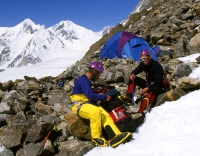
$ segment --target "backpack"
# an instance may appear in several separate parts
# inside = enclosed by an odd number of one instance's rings
[[[108,113],[113,120],[113,121],[118,128],[121,132],[135,132],[137,127],[138,127],[133,118],[132,120],[131,114],[127,112],[123,102],[118,98],[120,97],[115,97],[115,98],[108,102],[106,102],[102,103],[102,106]]]
[[[127,118],[127,117],[131,115],[127,113],[126,112],[126,111],[124,107],[122,106],[117,106],[117,107],[112,110],[113,111],[108,112],[112,119],[113,119],[114,123],[116,123],[122,120],[123,119]]]
[[[166,78],[167,74],[171,74],[170,75],[174,72],[169,66],[165,66],[163,69],[163,77],[162,88],[166,90],[169,89],[170,89],[170,85],[168,79]]]
[[[173,70],[169,68],[171,67],[166,66],[163,68],[163,76],[162,87],[161,85],[162,89],[166,90],[170,89],[170,85],[168,79],[166,77],[167,74],[170,74],[171,75],[173,71]],[[155,76],[151,71],[152,76],[155,78]]]
[[[137,127],[142,124],[144,120],[144,116],[140,117],[136,120],[132,119],[130,114],[127,111],[126,113],[126,108],[125,108],[123,99],[120,98],[120,94],[119,91],[117,91],[115,87],[110,86],[106,86],[101,89],[94,89],[94,92],[99,93],[103,93],[112,96],[112,99],[108,102],[105,101],[100,103],[101,107],[108,112],[108,113],[113,120],[113,121],[118,128],[121,132],[135,132]]]
[[[113,121],[118,128],[121,132],[135,132],[137,127],[138,127],[134,119],[132,119],[130,114],[126,112],[126,110],[124,106],[122,105],[123,106],[118,106],[111,111],[109,112],[108,113],[113,120]],[[142,120],[141,120],[142,122],[141,123],[144,121]]]
[[[169,89],[170,85],[169,84],[169,80],[168,82],[167,78],[163,78],[162,87],[165,91],[166,90]]]

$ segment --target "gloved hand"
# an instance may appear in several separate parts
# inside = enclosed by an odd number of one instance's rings
[[[107,102],[111,100],[113,98],[109,95],[108,94],[106,100]]]
[[[134,80],[135,79],[135,75],[133,74],[131,74],[129,78],[132,80]]]

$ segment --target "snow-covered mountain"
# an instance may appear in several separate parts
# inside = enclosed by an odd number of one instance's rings
[[[102,37],[102,34],[97,33],[99,32],[94,32],[83,27],[79,26],[75,24],[71,21],[67,20],[68,21],[62,21],[57,24],[56,25],[49,28],[48,30],[51,32],[62,41],[63,44],[70,48],[70,50],[75,51],[86,51],[91,45],[93,43],[98,40]]]
[[[97,32],[101,35],[103,35],[109,33],[110,31],[114,26],[108,26],[104,27],[101,31]]]
[[[14,27],[0,27],[0,67],[1,69],[20,66],[26,66],[30,64],[37,64],[37,63],[61,57],[65,57],[75,53],[78,55],[84,56],[85,52],[88,50],[91,45],[102,37],[102,34],[98,33],[99,32],[94,32],[83,27],[77,25],[70,21],[62,21],[55,25],[47,29],[46,29],[44,25],[37,25],[29,19],[27,19],[22,22]]]

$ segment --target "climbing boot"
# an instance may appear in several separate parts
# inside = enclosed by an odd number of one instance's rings
[[[116,147],[121,144],[126,143],[124,142],[129,142],[132,138],[132,134],[128,132],[123,132],[125,133],[122,133],[118,135],[115,136],[110,142],[111,147],[115,148]]]
[[[98,146],[99,146],[103,147],[108,146],[108,141],[107,141],[103,138],[92,138],[92,141]]]

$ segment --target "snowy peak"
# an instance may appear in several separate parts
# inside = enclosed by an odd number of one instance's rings
[[[49,29],[50,30],[57,36],[59,36],[66,39],[67,40],[77,40],[79,39],[77,35],[75,30],[77,29],[79,31],[81,27],[77,27],[77,25],[76,25],[72,22],[68,20],[69,21],[62,21],[57,24]]]
[[[101,31],[97,32],[101,35],[103,35],[109,33],[110,31],[114,26],[108,26],[104,27]]]
[[[33,21],[29,19],[26,19],[22,22],[20,23],[25,23],[29,25],[36,25]]]
[[[90,46],[91,45],[102,37],[102,35],[98,33],[96,33],[81,26],[74,24],[72,21],[68,20],[66,21],[62,21],[55,25],[47,29],[50,31],[57,37],[66,45],[70,47],[70,49],[74,50],[75,51],[83,51],[83,49],[88,50]]]
[[[85,53],[93,43],[100,39],[102,36],[94,32],[83,27],[77,25],[70,21],[62,21],[47,30],[44,25],[37,25],[29,19],[25,19],[24,21],[13,27],[0,27],[0,68],[7,68],[11,67],[33,65],[45,61],[54,59],[60,57],[64,57],[69,56],[73,53],[75,53],[79,56],[84,56]]]
[[[68,20],[66,21],[62,21],[57,24],[54,26],[53,27],[54,30],[57,31],[61,29],[71,30],[76,28],[80,28],[82,26],[79,26],[73,23],[72,21]]]
[[[0,29],[0,64],[1,68],[10,68],[10,67],[26,65],[31,62],[31,64],[35,64],[35,59],[36,57],[37,62],[41,62],[41,59],[37,56],[33,57],[31,54],[35,52],[36,45],[34,39],[34,38],[39,30],[43,29],[44,26],[37,25],[29,19],[25,20],[14,27],[12,27]],[[26,58],[30,58],[28,60],[30,60],[30,62],[26,61]],[[22,62],[24,61],[28,63],[26,63]],[[30,57],[31,58],[33,58],[31,61]]]
[[[28,34],[32,34],[39,29],[45,27],[43,26],[37,25],[32,21],[29,19],[25,19],[24,21],[12,28],[16,29],[21,31],[19,32],[23,32]]]
[[[63,36],[67,35],[67,32],[74,32],[74,34],[79,34],[83,31],[89,31],[93,32],[92,31],[85,28],[77,25],[72,22],[73,21],[68,20],[66,21],[62,21],[55,25],[49,28],[48,30],[50,30],[57,35],[63,35]]]

